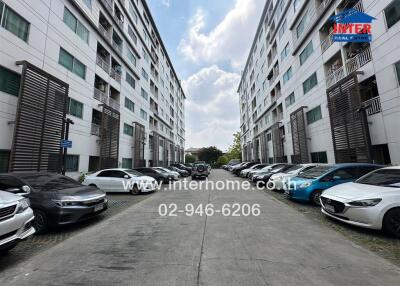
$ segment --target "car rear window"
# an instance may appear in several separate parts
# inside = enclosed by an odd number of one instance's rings
[[[356,181],[357,183],[362,184],[372,185],[384,187],[391,187],[400,188],[400,170],[396,169],[381,169],[368,174],[362,177]]]

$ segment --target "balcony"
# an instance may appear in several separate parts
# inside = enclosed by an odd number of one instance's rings
[[[326,80],[327,89],[331,87],[344,78],[346,74],[345,73],[343,66],[330,73],[327,77]]]
[[[93,123],[91,125],[91,135],[100,136],[100,132],[101,128],[100,125]]]
[[[119,71],[115,68],[111,68],[110,75],[110,77],[114,79],[115,80],[120,83],[121,81],[121,75],[120,71]]]
[[[101,67],[102,69],[108,73],[109,73],[110,69],[110,64],[102,57],[98,54],[96,60],[97,65]]]
[[[108,97],[106,93],[95,87],[94,90],[94,98],[105,104],[108,104]]]
[[[356,71],[371,61],[372,61],[372,55],[370,47],[368,47],[357,53],[352,57],[347,60],[346,63],[347,73],[349,74]]]
[[[108,105],[112,108],[118,111],[120,110],[120,105],[119,101],[110,97],[108,100],[109,100]]]
[[[364,107],[365,105],[367,115],[370,116],[381,112],[382,111],[381,106],[380,97],[378,96],[376,97],[363,102]]]

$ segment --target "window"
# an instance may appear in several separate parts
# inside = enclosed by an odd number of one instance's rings
[[[313,44],[311,40],[310,42],[304,49],[301,53],[300,56],[300,65],[303,65],[313,52]]]
[[[70,71],[82,78],[85,79],[86,75],[86,66],[76,59],[62,48],[60,48],[59,59],[59,64],[63,66]]]
[[[71,115],[82,119],[83,117],[83,104],[71,98],[69,98],[68,113],[69,114]]]
[[[296,12],[298,9],[300,2],[300,0],[294,0],[293,3],[294,11]]]
[[[303,91],[305,95],[307,93],[318,84],[317,76],[316,73],[314,73],[304,82],[303,83]]]
[[[147,112],[146,112],[142,109],[141,108],[140,113],[141,118],[147,121]]]
[[[133,53],[129,50],[127,52],[127,56],[130,62],[135,66],[136,66],[136,60],[137,62],[136,58]]]
[[[122,158],[122,168],[127,169],[131,169],[133,165],[132,163],[133,163],[132,159],[130,158]]]
[[[400,0],[395,0],[391,2],[391,4],[384,9],[385,16],[388,29],[395,25],[399,20],[400,22]]]
[[[4,173],[8,172],[9,163],[10,155],[10,151],[8,150],[0,150],[0,173]]]
[[[281,59],[282,61],[289,55],[290,51],[290,49],[289,42],[288,42],[283,50],[282,49],[281,55]]]
[[[125,107],[129,110],[133,112],[134,112],[135,106],[134,102],[129,99],[130,98],[125,97]]]
[[[20,82],[21,76],[18,74],[0,66],[0,91],[16,96],[20,95],[19,94]]]
[[[30,23],[28,22],[18,14],[1,1],[0,2],[0,20],[1,26],[24,41],[27,42],[29,33]]]
[[[307,120],[307,124],[309,125],[321,119],[322,119],[321,107],[319,106],[311,110],[306,113]]]
[[[328,163],[327,157],[327,153],[325,152],[313,152],[315,153],[311,153],[311,159],[312,163]]]
[[[64,13],[63,20],[66,25],[83,40],[87,43],[89,42],[89,32],[83,24],[79,21],[77,19],[65,6],[64,11]]]
[[[67,155],[66,158],[66,171],[69,172],[77,172],[79,169],[79,155]]]
[[[295,103],[295,95],[293,91],[290,95],[285,98],[285,103],[286,107],[288,107]]]
[[[129,3],[129,12],[133,18],[136,24],[138,23],[138,16],[136,12],[135,13],[134,5],[131,0]]]
[[[134,89],[135,89],[135,80],[127,71],[126,74],[126,80],[129,85]]]
[[[129,136],[133,136],[133,126],[129,125],[125,123],[124,122],[123,132],[124,134]]]
[[[286,19],[285,19],[279,31],[279,39],[281,39],[285,32],[287,27],[287,23]]]
[[[268,142],[272,141],[272,133],[268,133],[267,136],[267,140]]]
[[[399,85],[400,85],[400,62],[398,62],[395,64],[396,74],[397,72],[397,77]]]
[[[142,68],[142,75],[147,82],[149,79],[148,73]]]
[[[292,77],[293,75],[292,71],[292,67],[291,67],[284,73],[283,78],[283,84],[287,83]]]
[[[128,33],[130,37],[133,41],[136,45],[137,43],[137,37],[134,32],[131,26],[129,24],[128,29]]]
[[[300,21],[297,27],[296,26],[296,30],[297,38],[299,38],[303,33],[305,28],[308,21],[308,11],[306,11],[305,15],[303,17]]]
[[[141,89],[141,96],[146,100],[148,100],[148,94],[142,87]]]
[[[143,57],[148,64],[150,60],[148,53],[147,55],[147,53],[143,47],[142,52]]]
[[[87,7],[92,8],[92,0],[83,0],[83,1]]]

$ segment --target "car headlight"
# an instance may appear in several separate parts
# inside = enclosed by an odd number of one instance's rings
[[[350,205],[356,207],[369,207],[376,206],[380,201],[381,203],[382,199],[378,198],[374,199],[370,199],[354,201],[347,203]]]
[[[69,199],[70,197],[65,197],[61,200],[52,200],[57,206],[61,207],[74,206],[79,205],[79,202],[75,201],[75,199],[73,198]]]
[[[24,211],[29,208],[30,204],[30,203],[29,199],[25,198],[23,198],[18,201],[17,213],[16,211],[17,214],[24,212]]]
[[[305,182],[301,184],[300,187],[301,188],[306,188],[310,186],[311,186],[312,183],[310,182]]]

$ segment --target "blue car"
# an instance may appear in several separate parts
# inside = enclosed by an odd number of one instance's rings
[[[377,169],[384,167],[380,165],[360,163],[342,163],[344,164],[320,165],[309,170],[301,174],[287,182],[284,188],[287,195],[292,199],[302,201],[311,202],[317,205],[320,205],[320,195],[324,190],[334,186],[348,182],[352,182],[366,174]]]

